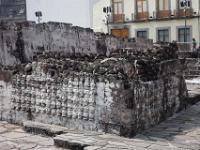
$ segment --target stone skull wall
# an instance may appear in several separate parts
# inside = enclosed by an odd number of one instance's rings
[[[1,95],[3,97],[2,105],[6,104],[9,106],[1,108],[2,119],[17,123],[22,123],[26,120],[31,120],[45,123],[62,125],[70,129],[74,129],[95,131],[99,131],[116,134],[124,136],[133,136],[138,132],[157,124],[178,111],[183,107],[183,103],[182,99],[186,93],[184,82],[178,71],[179,65],[179,61],[175,60],[171,61],[166,61],[158,64],[160,67],[158,78],[151,81],[143,81],[134,76],[135,79],[127,78],[126,79],[118,74],[91,70],[84,69],[80,72],[75,70],[75,67],[69,72],[64,69],[64,65],[59,61],[47,62],[45,60],[41,61],[31,63],[32,68],[32,72],[26,73],[19,73],[12,77],[12,83],[8,83],[9,87],[5,86],[5,82],[3,82],[2,87],[3,89]],[[83,67],[85,62],[79,61],[65,60],[65,64],[73,63]],[[101,66],[112,64],[116,60],[109,59],[101,60]],[[130,66],[124,69],[123,74],[128,73],[131,68]],[[123,61],[118,60],[119,64],[123,65]],[[176,68],[176,71],[172,70],[171,67]],[[92,65],[96,62],[88,62]]]
[[[21,23],[2,23],[0,26],[0,62],[1,66],[0,77],[0,119],[20,124],[27,120],[59,125],[74,129],[106,132],[126,136],[132,136],[141,131],[159,123],[183,108],[185,104],[184,99],[187,93],[183,73],[182,63],[178,58],[176,45],[172,43],[163,45],[153,44],[149,41],[145,41],[140,39],[119,39],[109,36],[94,33],[89,29],[85,29],[78,27],[74,27],[69,24],[56,23],[38,24],[27,22]]]

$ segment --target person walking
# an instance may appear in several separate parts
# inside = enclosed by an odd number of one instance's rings
[[[192,40],[192,44],[193,52],[195,52],[196,51],[197,43],[194,37]]]

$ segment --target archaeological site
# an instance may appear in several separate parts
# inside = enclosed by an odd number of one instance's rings
[[[68,24],[53,22],[38,24],[33,22],[7,23],[0,23],[0,97],[0,120],[15,124],[24,126],[25,130],[32,132],[37,130],[53,136],[46,130],[41,128],[36,129],[37,124],[55,125],[61,128],[65,127],[70,130],[84,132],[94,132],[115,135],[126,137],[133,137],[137,134],[158,124],[182,110],[186,107],[188,93],[186,85],[185,76],[191,73],[191,68],[187,67],[193,60],[179,59],[178,47],[176,43],[154,43],[150,40],[117,38],[107,35],[99,33],[95,33],[90,29],[73,26]],[[58,142],[57,146],[64,146]],[[88,145],[83,145],[80,149]]]

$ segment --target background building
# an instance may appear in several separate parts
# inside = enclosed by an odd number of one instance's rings
[[[23,21],[27,19],[26,10],[26,0],[0,0],[0,20],[12,20]]]
[[[22,21],[28,20],[33,21],[37,21],[35,14],[36,11],[42,11],[43,16],[42,17],[42,22],[55,21],[61,22],[72,23],[75,25],[85,27],[90,27],[91,21],[90,23],[91,6],[93,1],[91,0],[39,0],[0,0],[0,20]]]
[[[182,7],[182,0],[101,0],[95,4],[93,8],[93,29],[97,32],[106,32],[108,31],[106,23],[106,15],[103,11],[103,8],[109,6],[112,8],[112,12],[109,14],[108,21],[109,32],[113,35],[119,37],[130,37],[149,38],[154,40],[154,42],[157,41],[165,42],[178,41],[185,48],[187,46],[191,46],[192,38],[195,38],[199,43],[200,39],[200,21],[199,17],[200,1],[198,0],[187,0],[187,7]]]

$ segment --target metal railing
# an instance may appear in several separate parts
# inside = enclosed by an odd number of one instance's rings
[[[162,11],[155,11],[151,14],[148,12],[147,12],[142,15],[137,14],[139,13],[133,13],[131,14],[131,18],[126,19],[126,18],[125,14],[110,14],[108,18],[108,23],[118,23],[130,21],[144,21],[154,19],[165,19],[176,18],[180,18],[185,17],[185,13],[184,10],[180,9],[175,9],[177,10],[166,10],[166,12]],[[198,16],[199,13],[198,12],[194,12],[194,9],[190,8],[186,10],[186,15],[187,17]]]
[[[133,13],[131,14],[132,18],[131,17],[132,21],[144,21],[149,19],[149,12],[145,12],[144,14],[140,15],[138,14],[140,13]]]
[[[118,23],[125,22],[125,14],[112,14],[108,16],[108,23]]]
[[[186,9],[186,13],[184,10],[185,9],[180,9],[174,10],[174,13],[175,17],[183,17],[187,16],[188,17],[192,17],[194,14],[194,10],[195,9],[190,8]]]
[[[177,42],[177,46],[178,46],[180,52],[193,52],[192,42]]]
[[[157,19],[162,19],[171,18],[172,13],[171,10],[167,10],[165,11],[154,11],[153,14],[154,18]]]

